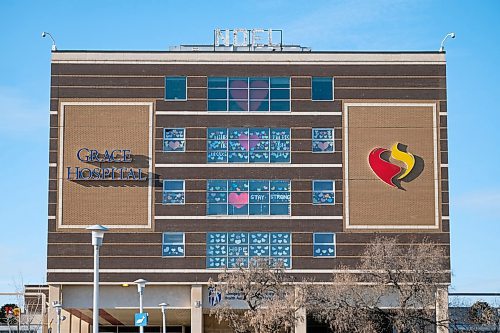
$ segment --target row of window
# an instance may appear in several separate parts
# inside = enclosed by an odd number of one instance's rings
[[[291,145],[290,128],[207,128],[207,163],[288,163],[291,159]],[[334,128],[313,128],[311,133],[312,153],[330,153],[334,152]],[[164,128],[163,139],[163,152],[184,152],[186,145],[186,137],[184,128]]]
[[[243,180],[207,180],[206,196],[207,210],[207,215],[290,215],[291,193],[290,180]],[[312,201],[313,205],[331,205],[335,204],[335,182],[332,180],[312,180]],[[181,205],[185,204],[185,180],[163,180],[163,196],[162,203],[166,205]]]
[[[290,77],[208,77],[207,82],[207,107],[208,111],[259,111],[263,112],[282,111],[290,111]],[[332,101],[334,98],[334,79],[331,77],[312,77],[311,94],[312,101]],[[185,76],[169,76],[165,78],[165,100],[187,100],[187,82]]]
[[[207,233],[206,242],[206,268],[220,268],[225,267],[232,268],[240,266],[247,267],[250,259],[258,257],[268,258],[273,262],[281,261],[285,268],[291,268],[292,249],[292,240],[291,233],[281,232],[214,232]],[[181,232],[163,232],[162,251],[162,257],[185,257],[185,235]],[[334,233],[322,233],[313,233],[313,257],[320,258],[333,258],[336,254],[336,241]]]

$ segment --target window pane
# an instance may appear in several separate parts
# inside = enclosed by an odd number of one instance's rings
[[[227,100],[208,100],[208,111],[227,111],[228,108],[227,104]]]
[[[228,260],[228,266],[229,268],[244,267],[248,267],[248,258],[246,257],[229,257]]]
[[[164,152],[181,152],[185,151],[185,140],[177,140],[167,139],[169,140],[164,140],[164,144],[163,149]]]
[[[270,207],[270,205],[268,204],[250,204],[249,207],[249,215],[269,215]]]
[[[268,89],[269,85],[269,79],[268,77],[264,77],[258,78],[260,77],[253,77],[255,78],[250,78],[250,88],[257,88],[264,89]]]
[[[168,100],[178,100],[176,99],[185,100],[186,98],[186,77],[165,77],[165,99]]]
[[[316,180],[314,181],[313,182],[313,190],[316,191],[321,191],[325,190],[328,191],[332,191],[333,189],[333,181],[322,181]]]
[[[290,256],[291,254],[291,247],[288,245],[272,245],[271,248],[271,256],[276,257]]]
[[[335,246],[333,245],[314,245],[314,257],[331,257],[335,256]]]
[[[249,240],[250,238],[250,244],[268,244],[269,242],[269,235],[268,233],[254,232],[255,233],[250,233]]]
[[[225,180],[208,180],[207,183],[207,190],[210,191],[227,191],[227,181]]]
[[[164,138],[167,139],[173,139],[177,138],[182,139],[185,137],[185,130],[182,128],[164,128]]]
[[[289,88],[290,86],[290,81],[289,77],[271,77],[270,80],[271,84],[271,88]]]
[[[312,100],[333,100],[333,78],[313,77],[312,80]]]
[[[227,215],[227,204],[207,204],[207,215]]]
[[[250,99],[253,100],[268,100],[269,98],[269,90],[267,89],[251,89],[250,92]]]
[[[210,256],[223,256],[227,255],[227,245],[222,245],[216,244],[218,245],[208,245],[207,248],[207,255]]]
[[[274,180],[270,182],[271,190],[272,191],[289,191],[290,189],[290,181],[284,180]]]
[[[250,111],[269,111],[269,102],[267,101],[250,101],[249,106]]]
[[[228,256],[234,257],[238,256],[236,257],[248,256],[248,245],[233,245],[228,247]]]
[[[270,215],[290,215],[290,207],[287,203],[287,205],[281,204],[272,204],[270,208]]]
[[[165,180],[164,183],[164,190],[184,190],[184,181],[180,180]]]
[[[271,89],[271,94],[270,96],[271,100],[280,99],[289,99],[290,97],[290,90],[288,89]]]
[[[213,244],[222,243],[227,243],[227,234],[225,233],[207,233],[207,243]]]
[[[241,89],[247,89],[248,87],[248,78],[246,77],[233,77],[229,78],[229,87],[230,89],[234,88]]]
[[[208,98],[211,99],[227,99],[227,90],[225,89],[208,89]]]
[[[207,257],[207,267],[210,268],[217,268],[226,267],[227,263],[227,258],[225,257]]]
[[[184,204],[185,200],[184,196],[184,192],[164,192],[163,195],[163,204]]]
[[[332,233],[315,233],[314,236],[314,243],[322,243],[333,244],[334,242],[334,234]]]
[[[270,246],[268,245],[250,245],[249,250],[249,256],[252,257],[269,256]]]
[[[271,243],[274,244],[290,244],[291,238],[291,234],[289,233],[271,233]]]
[[[208,80],[208,88],[227,88],[227,78],[225,77],[209,77]]]
[[[163,243],[166,244],[183,244],[184,242],[184,234],[182,233],[163,233]]]
[[[208,192],[207,195],[207,203],[216,203],[214,204],[226,203],[227,201],[227,196],[226,192]]]
[[[246,100],[241,100],[235,101],[231,100],[229,103],[229,111],[248,111],[248,101]]]
[[[184,255],[184,245],[182,244],[164,244],[162,248],[162,256],[165,257],[183,257]]]
[[[228,243],[231,244],[248,244],[248,233],[236,233],[232,232],[234,233],[228,233]]]
[[[248,90],[246,89],[230,89],[229,92],[229,97],[230,101],[232,101],[236,100],[246,102],[248,99]]]
[[[271,101],[270,108],[271,111],[290,111],[290,102],[288,101]]]

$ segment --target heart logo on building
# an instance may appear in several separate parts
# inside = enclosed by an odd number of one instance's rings
[[[249,200],[249,196],[248,193],[241,193],[239,194],[235,192],[231,192],[230,194],[229,192],[228,200],[229,204],[233,206],[238,209],[243,207],[248,204]]]
[[[395,143],[390,150],[379,147],[373,149],[369,154],[368,158],[369,166],[378,178],[392,187],[398,188],[402,190],[406,190],[402,187],[401,182],[409,182],[418,177],[421,173],[423,171],[424,165],[423,159],[418,156],[408,152],[406,145],[399,143]],[[404,164],[404,168],[392,162],[397,160],[400,164]]]

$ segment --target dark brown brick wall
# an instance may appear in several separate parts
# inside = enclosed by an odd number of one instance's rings
[[[205,268],[205,231],[289,231],[293,233],[293,269],[331,269],[343,266],[354,267],[358,262],[364,246],[379,235],[394,237],[404,246],[413,241],[428,239],[442,245],[449,254],[449,220],[443,219],[441,230],[426,232],[344,232],[342,218],[329,220],[317,219],[205,219],[205,180],[215,178],[274,179],[272,178],[292,179],[292,216],[343,216],[343,168],[325,168],[323,164],[341,164],[343,160],[342,115],[309,116],[305,115],[284,116],[267,113],[261,116],[173,115],[163,114],[155,116],[154,147],[156,164],[206,163],[206,127],[291,127],[292,141],[292,164],[308,163],[319,165],[314,168],[289,167],[285,168],[219,168],[155,168],[156,185],[153,212],[157,215],[198,215],[201,219],[155,219],[153,230],[135,231],[114,231],[106,234],[101,259],[101,268]],[[138,100],[155,102],[155,111],[207,111],[206,94],[207,76],[291,76],[291,112],[341,112],[344,101],[425,102],[437,102],[441,113],[447,111],[446,98],[446,70],[444,65],[246,65],[182,65],[140,64],[61,64],[53,63],[52,67],[50,111],[58,111],[60,101],[129,101]],[[92,251],[89,234],[78,230],[57,231],[55,219],[48,219],[48,268],[92,268]],[[124,282],[142,278],[155,281],[205,282],[216,273],[155,274],[101,273],[101,282]],[[338,258],[333,259],[313,259],[312,254],[312,231],[330,231],[336,233]],[[161,179],[168,177],[186,180],[186,206],[165,206],[161,204]],[[336,206],[312,206],[311,201],[311,179],[336,179]],[[186,231],[186,258],[161,258],[161,234],[165,231]],[[311,154],[310,149],[311,127],[335,127],[335,154]],[[165,75],[188,75],[188,100],[184,102],[163,101]],[[311,76],[335,76],[335,102],[314,102],[310,100]],[[163,127],[185,127],[187,138],[186,153],[162,153],[162,131]],[[49,163],[57,163],[58,137],[58,115],[50,114]],[[440,114],[439,123],[439,148],[441,163],[448,164],[447,115]],[[50,166],[49,171],[49,216],[56,216],[57,190],[57,167]],[[48,273],[48,281],[74,281],[92,282],[92,275],[85,273]],[[447,216],[449,203],[448,182],[448,167],[441,167],[442,213]],[[296,274],[297,278],[314,278],[318,281],[331,279],[330,273],[312,275]],[[443,274],[443,282],[450,282],[450,274]]]

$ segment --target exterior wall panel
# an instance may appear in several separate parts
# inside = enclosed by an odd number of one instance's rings
[[[60,167],[58,160],[61,102],[125,102],[138,101],[154,103],[153,135],[152,144],[154,162],[152,201],[153,211],[152,224],[149,229],[137,230],[114,229],[106,234],[101,258],[101,282],[129,282],[142,277],[154,282],[190,283],[195,282],[205,283],[209,277],[216,278],[217,273],[169,273],[168,269],[187,270],[194,269],[205,270],[205,252],[206,232],[259,231],[292,233],[292,273],[295,277],[327,281],[331,279],[331,270],[344,266],[355,267],[359,262],[363,247],[378,236],[394,237],[402,246],[427,239],[438,243],[449,253],[449,220],[440,218],[448,216],[449,197],[448,190],[447,115],[446,94],[446,69],[444,64],[421,64],[390,62],[383,64],[319,64],[271,64],[149,63],[65,63],[56,61],[52,65],[50,111],[50,162]],[[345,230],[345,206],[346,185],[343,178],[346,158],[353,152],[345,149],[344,104],[353,102],[416,103],[435,103],[438,107],[438,143],[440,202],[439,228],[431,230],[383,230],[377,234],[367,230]],[[285,127],[291,129],[291,163],[285,166],[219,165],[199,167],[207,163],[206,132],[208,127]],[[217,216],[206,217],[206,179],[291,179],[291,216],[265,218]],[[240,113],[212,114],[207,112],[207,77],[214,76],[291,76],[291,112],[276,114],[268,112],[259,115]],[[65,269],[92,269],[92,250],[89,233],[80,229],[58,230],[56,219],[48,218],[48,282],[92,282],[92,273],[64,272]],[[312,232],[336,232],[337,257],[333,259],[313,259]],[[186,232],[186,258],[161,258],[162,232]],[[162,183],[163,179],[186,179],[186,204],[181,206],[162,205]],[[317,127],[335,128],[335,152],[330,154],[315,154],[311,152],[311,129]],[[335,180],[336,204],[331,206],[312,206],[312,181],[316,179]],[[311,79],[314,75],[335,77],[335,101],[311,101]],[[164,101],[164,76],[187,76],[187,101]],[[163,153],[163,128],[186,128],[186,152]],[[59,177],[56,166],[50,166],[48,217],[57,216],[57,194]],[[142,273],[125,272],[131,269],[145,269]],[[443,273],[443,282],[449,282],[449,273]],[[109,274],[105,269],[126,270]],[[106,220],[92,220],[102,224],[113,224]],[[144,216],[142,209],[130,214]],[[310,273],[297,273],[293,270],[310,270]],[[416,123],[421,123],[421,118],[411,118]],[[163,273],[147,272],[156,268]],[[369,200],[372,195],[357,202]],[[99,189],[100,196],[106,189]]]

